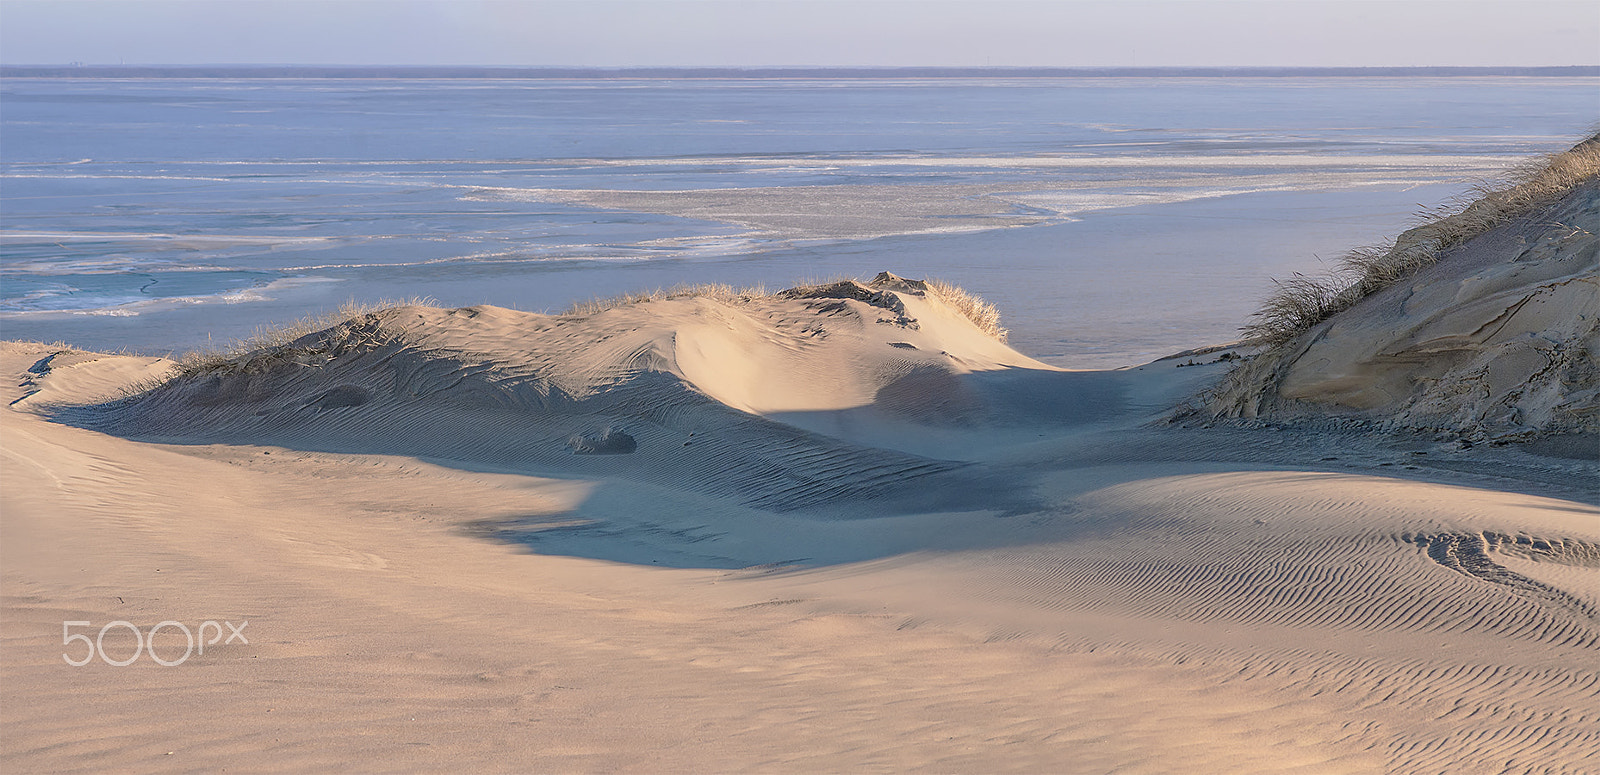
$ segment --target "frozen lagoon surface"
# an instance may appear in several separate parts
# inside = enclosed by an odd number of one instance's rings
[[[1434,205],[1529,155],[1569,147],[1600,115],[1600,80],[1589,78],[831,78],[786,79],[172,79],[7,78],[0,95],[0,337],[163,352],[246,336],[256,327],[356,302],[425,295],[450,306],[484,303],[554,312],[579,299],[696,281],[782,288],[801,281],[883,272],[950,279],[1000,305],[1017,349],[1059,366],[1113,368],[1232,338],[1275,276],[1324,271],[1345,249],[1382,241],[1408,226],[1418,205]]]

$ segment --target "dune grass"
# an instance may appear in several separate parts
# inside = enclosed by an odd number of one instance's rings
[[[34,347],[52,350],[56,354],[73,354],[85,351],[62,340],[47,342],[40,340],[8,340],[8,343],[19,347]]]
[[[197,349],[175,359],[176,366],[167,379],[222,373],[256,372],[276,364],[314,354],[309,347],[293,348],[289,346],[309,334],[323,331],[385,309],[408,306],[436,306],[432,299],[412,298],[364,304],[348,301],[333,311],[305,317],[290,323],[257,327],[250,336],[221,345]],[[610,309],[657,301],[690,298],[706,298],[732,305],[778,296],[761,286],[738,288],[724,284],[700,283],[635,292],[574,303],[560,314],[571,316],[588,316]],[[926,292],[961,313],[987,334],[1004,342],[1007,332],[999,324],[999,312],[993,305],[951,283],[940,280],[927,280]],[[859,282],[850,277],[799,286],[796,290],[818,289],[844,281]]]
[[[671,287],[625,293],[609,297],[603,297],[573,303],[559,314],[567,316],[587,316],[615,308],[656,301],[689,298],[707,298],[729,304],[735,304],[772,296],[762,285],[737,289],[729,285],[712,283],[682,284]]]
[[[1328,318],[1351,307],[1364,298],[1397,283],[1437,260],[1442,253],[1486,232],[1525,215],[1540,206],[1564,196],[1579,185],[1600,175],[1600,133],[1594,134],[1567,151],[1537,158],[1517,167],[1499,180],[1482,182],[1460,196],[1437,207],[1424,209],[1415,217],[1419,225],[1403,233],[1390,245],[1352,249],[1332,272],[1321,277],[1296,274],[1285,280],[1273,280],[1277,286],[1241,330],[1247,342],[1274,347],[1290,342]]]
[[[1297,274],[1276,282],[1277,288],[1242,329],[1245,337],[1241,344],[1261,347],[1259,354],[1236,365],[1223,380],[1178,410],[1174,416],[1182,417],[1202,410],[1213,417],[1254,417],[1273,394],[1287,361],[1302,336],[1327,319],[1350,308],[1368,296],[1396,284],[1439,259],[1441,254],[1497,227],[1526,216],[1600,176],[1600,135],[1599,131],[1567,151],[1529,160],[1498,180],[1478,184],[1450,202],[1417,213],[1418,225],[1399,236],[1391,245],[1355,249],[1345,256],[1334,272],[1320,278]]]
[[[176,359],[174,378],[216,373],[248,370],[250,364],[259,362],[262,356],[271,354],[278,361],[293,354],[287,352],[288,345],[309,334],[322,331],[384,309],[409,306],[435,306],[434,300],[427,298],[414,297],[406,300],[385,300],[372,303],[358,303],[353,300],[346,301],[334,310],[306,317],[284,324],[258,326],[250,336],[219,346],[212,346],[189,352]]]
[[[873,284],[851,277],[840,276],[822,280],[808,281],[780,292],[770,292],[763,286],[736,288],[730,285],[713,283],[681,284],[670,288],[639,291],[574,303],[562,311],[561,315],[578,316],[592,315],[609,309],[656,301],[690,298],[706,298],[732,305],[763,299],[800,296],[844,282],[852,282],[870,288]],[[1003,342],[1009,333],[1000,324],[1000,312],[994,305],[952,283],[937,278],[919,282],[912,281],[916,287],[924,288],[926,293],[959,312],[985,333]]]
[[[992,304],[956,285],[943,280],[931,278],[926,281],[928,293],[962,314],[978,328],[982,331],[1001,342],[1007,341],[1009,331],[1000,325],[1001,320],[998,308]]]

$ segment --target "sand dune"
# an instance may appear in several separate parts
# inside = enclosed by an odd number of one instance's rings
[[[1329,422],[1298,427],[1178,427],[1161,422],[1173,405],[1222,377],[1222,350],[1108,372],[1063,372],[1018,354],[919,282],[888,276],[756,297],[680,296],[558,317],[494,308],[392,308],[155,385],[171,362],[8,342],[0,557],[5,609],[1,754],[15,770],[326,769],[1195,772],[1585,772],[1600,762],[1600,510],[1592,506],[1595,461],[1424,435],[1374,435]],[[199,622],[249,620],[250,643],[218,647],[178,667],[64,664],[61,621]]]
[[[1242,370],[1210,404],[1217,414],[1287,420],[1309,417],[1346,416],[1393,427],[1451,432],[1473,440],[1523,440],[1558,434],[1588,434],[1587,454],[1600,454],[1600,380],[1600,238],[1590,227],[1600,220],[1600,173],[1590,173],[1588,180],[1557,201],[1549,202],[1441,253],[1433,263],[1362,299]],[[1600,138],[1591,138],[1564,156],[1587,153],[1590,167],[1600,167]],[[1425,225],[1401,237],[1396,249],[1436,238]]]
[[[863,442],[892,437],[897,426],[923,426],[924,447],[975,423],[1013,425],[1063,421],[1058,411],[1023,412],[981,374],[1005,369],[1057,375],[1058,371],[1018,354],[900,279],[885,275],[877,284],[902,289],[885,291],[850,282],[815,290],[804,298],[762,298],[734,306],[696,296],[617,307],[586,317],[553,317],[491,307],[448,310],[420,307],[393,308],[320,332],[224,369],[183,379],[134,400],[61,412],[66,421],[134,438],[179,443],[251,443],[340,452],[400,454],[446,459],[501,470],[619,477],[738,499],[748,505],[785,512],[867,497],[898,509],[991,503],[999,494],[959,473],[965,464]],[[852,427],[833,436],[813,429]]]

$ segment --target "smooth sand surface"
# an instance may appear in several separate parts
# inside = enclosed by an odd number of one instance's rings
[[[1209,354],[1112,372],[1061,372],[1013,352],[913,285],[890,281],[802,298],[657,300],[574,318],[493,309],[398,308],[355,320],[224,372],[181,380],[138,399],[96,404],[169,369],[169,362],[16,343],[0,345],[0,456],[1,752],[6,771],[225,770],[1204,772],[1595,772],[1600,762],[1600,511],[1592,506],[1595,462],[1418,436],[1367,436],[1335,427],[1183,428],[1159,423],[1165,411],[1226,368]],[[64,663],[61,622],[131,623],[246,621],[249,643],[219,644],[176,667]],[[183,652],[183,637],[170,629],[155,640],[167,660]],[[106,636],[114,658],[133,650],[126,630]]]

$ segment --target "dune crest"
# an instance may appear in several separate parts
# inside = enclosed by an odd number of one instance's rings
[[[895,428],[958,429],[978,422],[1021,423],[1031,419],[1002,393],[973,381],[986,372],[1062,373],[1012,350],[924,284],[885,273],[866,284],[849,280],[758,297],[724,298],[689,296],[621,304],[584,315],[544,315],[488,306],[453,309],[407,306],[366,313],[326,329],[183,373],[144,393],[108,403],[60,410],[68,422],[134,438],[161,442],[273,444],[341,452],[422,455],[517,471],[563,470],[589,475],[615,475],[724,494],[731,489],[752,505],[779,510],[815,508],[850,498],[898,499],[920,491],[919,503],[944,493],[958,506],[980,493],[958,473],[965,461],[910,452],[886,437]]]

